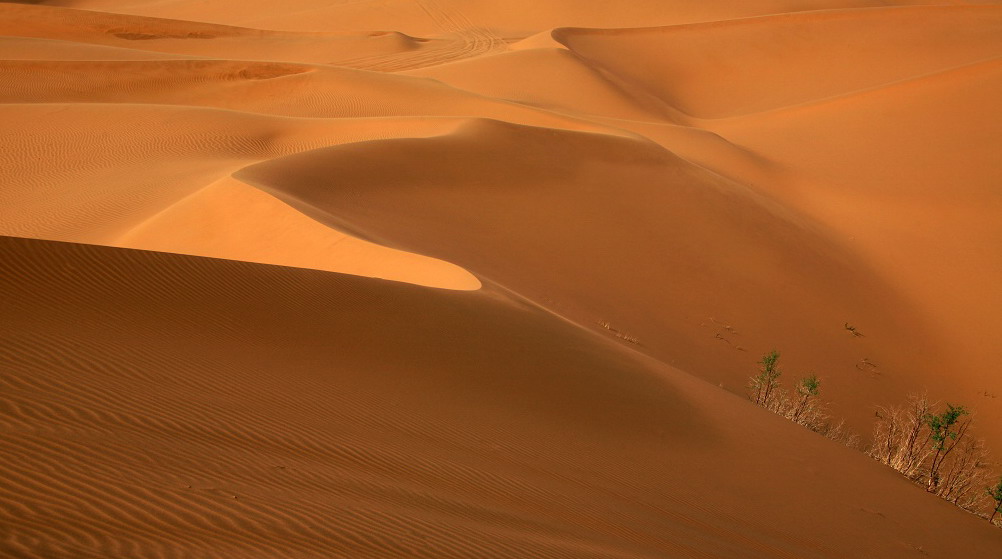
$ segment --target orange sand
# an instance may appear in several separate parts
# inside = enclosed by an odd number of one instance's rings
[[[765,557],[998,557],[1002,534],[865,457],[755,407],[744,399],[744,384],[765,351],[780,349],[788,379],[816,371],[833,414],[866,436],[875,408],[919,391],[975,409],[979,435],[1002,457],[1002,341],[1002,251],[1002,2],[852,0],[635,0],[628,2],[429,0],[344,1],[64,0],[0,4],[0,431],[0,555],[15,557]]]

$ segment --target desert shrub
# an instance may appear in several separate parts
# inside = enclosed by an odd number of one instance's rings
[[[770,410],[798,424],[817,432],[824,432],[829,425],[830,416],[826,412],[826,407],[820,398],[821,381],[812,373],[811,375],[798,381],[792,393],[782,388],[778,385],[772,389],[770,400],[764,405]]]
[[[867,452],[873,458],[893,468],[917,483],[924,484],[927,490],[977,515],[985,512],[986,499],[981,490],[989,481],[991,465],[989,453],[983,441],[970,437],[971,420],[969,412],[962,406],[949,404],[939,413],[932,412],[935,407],[926,397],[913,395],[903,407],[878,407],[872,445]]]
[[[934,452],[929,467],[927,490],[936,491],[940,484],[944,464],[952,451],[957,448],[970,425],[970,420],[960,421],[961,417],[970,414],[963,406],[957,406],[947,403],[947,409],[939,414],[926,413],[923,417],[923,421],[928,427]]]
[[[870,456],[891,467],[913,480],[921,477],[921,467],[931,454],[931,450],[928,444],[930,437],[923,419],[929,412],[931,406],[926,396],[912,395],[904,407],[879,407],[876,414],[878,419],[874,427],[873,443],[868,452]]]
[[[981,490],[991,479],[991,467],[990,456],[984,441],[966,437],[959,442],[951,460],[947,461],[941,471],[940,481],[935,489],[936,494],[949,501],[963,508],[977,513],[981,512],[986,501]]]
[[[787,414],[788,418],[797,423],[807,426],[811,426],[819,419],[825,419],[821,415],[819,400],[821,382],[816,375],[813,374],[800,380],[795,389],[795,395],[792,399],[792,403]]]
[[[822,435],[847,447],[858,450],[860,449],[861,441],[860,435],[847,427],[843,419],[836,423],[826,422],[822,428],[817,431]]]
[[[774,350],[764,355],[762,361],[757,363],[761,365],[759,374],[752,377],[749,382],[749,397],[757,404],[768,408],[773,403],[773,399],[776,395],[776,390],[779,385],[779,378],[782,374],[778,366],[780,355],[778,351]]]
[[[848,429],[843,421],[833,424],[827,410],[827,406],[820,397],[822,381],[813,373],[799,380],[792,392],[782,388],[779,378],[782,374],[778,364],[780,353],[774,350],[762,356],[759,372],[748,380],[749,399],[773,412],[826,437],[853,448],[858,447],[859,437]]]
[[[983,441],[974,439],[969,433],[972,422],[969,411],[962,406],[947,403],[945,409],[938,413],[925,395],[911,395],[905,405],[898,407],[878,407],[872,445],[865,451],[869,456],[891,467],[917,483],[925,485],[927,490],[969,511],[988,518],[991,523],[1002,511],[1002,478],[995,486],[989,486],[991,465],[989,453]],[[821,399],[821,381],[814,373],[800,380],[791,392],[783,388],[779,380],[782,373],[778,365],[780,354],[774,350],[763,356],[758,373],[748,381],[749,399],[777,414],[851,448],[859,448],[860,437],[846,428],[844,420],[832,424],[825,404]]]
[[[989,522],[994,524],[995,516],[1002,511],[1002,479],[1001,477],[996,485],[988,487],[986,493],[993,501],[993,508],[990,516],[989,517]]]

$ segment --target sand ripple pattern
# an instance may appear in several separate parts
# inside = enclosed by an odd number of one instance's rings
[[[308,364],[327,353],[323,340],[354,338],[370,327],[352,322],[373,310],[421,304],[416,292],[383,291],[334,276],[185,257],[4,238],[2,275],[5,295],[0,333],[0,432],[5,450],[0,459],[6,482],[0,487],[0,523],[5,526],[0,549],[22,557],[549,557],[655,557],[664,536],[630,524],[642,521],[647,507],[622,492],[601,489],[620,482],[569,469],[565,461],[535,463],[510,433],[473,433],[446,417],[413,421],[415,391],[438,390],[418,379],[391,376],[360,364],[370,357],[350,355],[360,339],[327,347],[344,358],[330,361],[331,369]],[[273,316],[279,323],[297,315],[306,322],[287,331],[287,340],[302,344],[298,359],[284,347],[261,352],[254,340],[274,327],[246,322],[242,307],[259,296],[257,305],[290,304],[298,310]],[[49,317],[68,312],[77,317],[73,325],[53,331]],[[140,290],[127,288],[122,280],[137,273],[146,277]],[[612,516],[602,509],[609,505],[637,509]],[[511,320],[511,311],[497,309],[489,320]],[[312,295],[312,312],[296,301],[308,292]],[[65,292],[61,286],[81,282],[90,287]],[[40,260],[35,253],[40,245],[54,250]],[[321,351],[303,359],[307,346]],[[402,316],[396,330],[415,318]],[[693,546],[670,546],[694,553]],[[597,490],[601,501],[586,498]]]

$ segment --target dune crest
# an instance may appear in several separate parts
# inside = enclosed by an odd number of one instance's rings
[[[556,29],[553,36],[577,55],[607,71],[624,82],[639,87],[693,118],[710,119],[732,117],[846,94],[999,56],[998,33],[1002,26],[1002,6],[922,7],[804,12],[699,24],[637,29]],[[645,62],[656,51],[660,63],[654,68]]]
[[[123,247],[214,257],[321,270],[394,280],[419,285],[451,289],[480,289],[481,283],[470,273],[450,263],[369,243],[324,226],[257,189],[230,177],[216,182],[181,200],[117,237],[111,244]]]

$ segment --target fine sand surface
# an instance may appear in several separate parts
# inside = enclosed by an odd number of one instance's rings
[[[867,439],[877,405],[901,403],[912,392],[968,406],[997,461],[1002,455],[1002,102],[1002,2],[873,0],[635,0],[624,2],[437,0],[52,0],[0,4],[0,557],[612,557],[787,558],[1002,557],[1002,531],[925,492],[882,465],[748,403],[743,388],[764,352],[779,349],[787,381],[815,371],[832,414]]]

